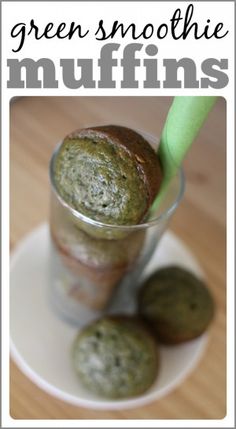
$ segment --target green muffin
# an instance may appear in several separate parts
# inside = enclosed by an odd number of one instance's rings
[[[57,221],[56,228],[54,224],[51,225],[51,231],[52,237],[59,249],[62,248],[77,260],[86,265],[92,269],[102,269],[127,266],[136,259],[140,252],[145,239],[145,231],[139,230],[133,232],[118,240],[114,239],[97,239],[77,227],[72,223],[63,223],[63,218],[61,222]],[[59,219],[58,212],[55,217]]]
[[[212,319],[214,314],[214,304],[213,299],[209,290],[203,282],[190,272],[182,268],[175,266],[171,266],[159,270],[153,273],[145,282],[141,288],[139,296],[139,312],[143,318],[147,321],[159,340],[160,341],[167,344],[175,344],[190,340],[199,336],[206,330]]]
[[[112,239],[98,239],[88,234],[84,231],[80,229],[72,222],[65,222],[63,215],[63,208],[58,207],[50,227],[52,242],[56,249],[60,258],[61,262],[78,280],[75,282],[70,290],[70,296],[93,309],[102,310],[108,305],[116,287],[123,277],[134,265],[138,259],[145,239],[145,231],[139,230],[133,232],[118,240]]]
[[[113,399],[118,398],[125,398],[139,395],[146,391],[152,385],[156,378],[158,371],[158,360],[157,347],[154,339],[141,322],[135,318],[124,316],[117,317],[105,317],[84,328],[78,335],[75,340],[73,346],[73,365],[80,379],[84,386],[93,392],[101,396]]]
[[[106,224],[123,225],[130,225],[138,223],[143,220],[159,189],[162,175],[159,161],[157,155],[150,145],[141,135],[130,129],[121,126],[109,125],[82,129],[74,132],[65,138],[57,154],[54,166],[54,179],[56,188],[60,196],[73,208],[88,217]]]

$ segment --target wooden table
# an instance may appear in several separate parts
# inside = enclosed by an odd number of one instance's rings
[[[195,371],[177,388],[161,400],[137,409],[118,411],[101,411],[89,410],[73,406],[56,399],[38,388],[22,374],[15,364],[11,362],[11,416],[16,419],[222,419],[226,412],[226,396],[225,301],[226,289],[225,280],[226,230],[225,207],[226,191],[225,187],[226,163],[226,107],[223,99],[219,99],[193,146],[185,162],[185,170],[187,181],[185,197],[171,223],[171,228],[190,248],[197,258],[205,272],[217,306],[216,317],[210,329],[210,339],[205,354]],[[11,140],[10,145],[11,167],[11,250],[28,233],[38,225],[48,219],[49,194],[48,175],[48,164],[51,153],[56,143],[68,133],[76,128],[107,123],[115,123],[145,130],[156,135],[160,134],[171,101],[171,97],[24,97],[13,101],[11,105]]]

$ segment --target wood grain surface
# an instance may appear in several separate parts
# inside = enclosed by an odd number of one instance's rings
[[[11,374],[10,394],[11,416],[16,419],[222,419],[226,413],[226,320],[225,316],[226,308],[226,200],[226,102],[220,98],[217,102],[188,155],[184,163],[187,185],[184,199],[170,225],[170,229],[175,233],[187,244],[198,260],[205,272],[207,280],[215,299],[217,309],[215,319],[209,331],[210,337],[206,351],[198,366],[179,387],[163,398],[138,409],[115,411],[95,411],[69,405],[47,394],[36,386],[11,362]],[[47,221],[49,213],[49,198],[48,165],[53,148],[69,132],[77,128],[94,125],[114,123],[144,130],[155,135],[160,135],[168,109],[172,100],[170,97],[23,97],[11,102],[10,151],[10,222],[11,250],[28,233],[41,223]]]

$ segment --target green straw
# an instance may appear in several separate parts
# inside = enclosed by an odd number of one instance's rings
[[[159,206],[167,190],[171,180],[177,173],[190,147],[193,142],[207,117],[215,102],[217,97],[209,96],[178,96],[175,97],[168,113],[167,118],[162,133],[158,153],[162,166],[164,175],[160,190],[150,210],[151,213],[155,212]]]

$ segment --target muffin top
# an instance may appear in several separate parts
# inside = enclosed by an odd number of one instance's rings
[[[150,324],[157,336],[159,340],[165,343],[179,343],[196,337],[202,334],[207,328],[213,317],[214,311],[214,304],[213,299],[209,290],[203,282],[190,272],[180,267],[172,266],[158,270],[151,275],[142,286],[139,297],[139,310],[142,315]]]
[[[82,383],[90,390],[99,395],[109,398],[122,398],[139,395],[148,389],[154,381],[157,375],[158,367],[158,362],[157,347],[153,338],[137,318],[121,317],[105,317],[84,328],[77,336],[73,345],[73,365]]]
[[[106,224],[125,225],[130,225],[142,222],[159,189],[162,175],[159,160],[154,150],[144,138],[133,130],[121,126],[109,125],[83,129],[73,132],[65,138],[56,156],[54,167],[54,179],[56,188],[59,194],[70,206],[86,216]]]

